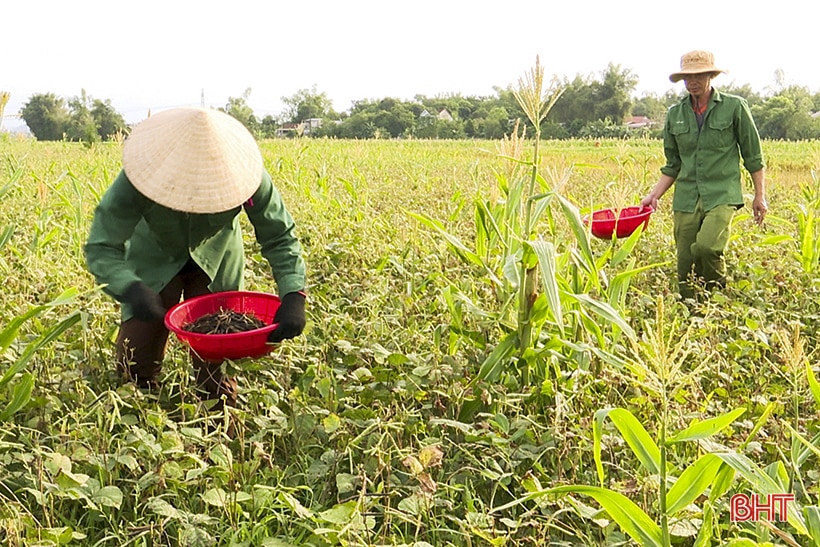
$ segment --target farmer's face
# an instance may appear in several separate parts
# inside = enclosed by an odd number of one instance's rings
[[[711,88],[711,80],[713,76],[711,73],[706,73],[702,74],[696,74],[687,76],[684,80],[685,86],[688,92],[697,97],[707,93]]]

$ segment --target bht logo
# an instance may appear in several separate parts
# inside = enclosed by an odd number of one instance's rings
[[[762,517],[768,521],[786,521],[788,516],[787,507],[787,503],[795,499],[794,494],[785,493],[773,494],[762,496],[755,494],[748,495],[739,493],[732,496],[730,500],[730,518],[732,522],[757,521]]]

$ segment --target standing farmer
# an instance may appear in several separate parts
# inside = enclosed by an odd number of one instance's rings
[[[274,321],[280,325],[268,338],[272,343],[300,335],[305,325],[305,266],[293,219],[264,168],[261,153],[253,137],[239,121],[220,111],[198,108],[178,108],[157,113],[135,127],[123,145],[123,167],[96,207],[85,251],[88,268],[107,293],[121,303],[121,323],[116,343],[116,365],[125,378],[144,388],[157,388],[168,335],[163,321],[166,310],[181,300],[209,293],[240,289],[243,285],[244,253],[238,213],[243,209],[253,226],[262,254],[269,263],[282,300]],[[192,353],[198,386],[212,399],[222,399],[230,405],[237,403],[237,381],[224,375],[219,363],[205,362]]]
[[[670,80],[675,83],[683,79],[688,95],[668,110],[663,135],[666,163],[661,169],[661,176],[652,191],[642,200],[641,205],[657,208],[658,199],[675,183],[672,205],[674,216],[674,234],[677,251],[677,276],[680,295],[685,299],[695,298],[695,287],[702,285],[708,290],[725,286],[725,269],[723,255],[729,239],[731,221],[736,210],[743,206],[740,166],[741,157],[745,168],[751,175],[755,193],[752,205],[755,221],[761,225],[767,213],[765,190],[765,165],[759,135],[746,102],[743,98],[720,92],[711,86],[711,79],[725,71],[715,67],[713,54],[707,51],[692,51],[681,56],[680,71],[670,75]]]

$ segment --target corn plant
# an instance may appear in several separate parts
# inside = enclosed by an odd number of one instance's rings
[[[805,272],[814,274],[820,267],[820,181],[816,170],[811,170],[811,183],[802,185],[801,191],[804,202],[796,204],[797,219],[794,240],[796,247],[794,255]]]
[[[811,361],[806,353],[798,324],[793,324],[790,332],[784,329],[777,332],[777,339],[781,347],[780,353],[784,364],[783,374],[790,386],[791,400],[791,423],[784,420],[783,424],[790,434],[791,442],[787,460],[787,480],[783,491],[794,492],[798,500],[810,502],[810,490],[806,485],[802,471],[810,458],[820,459],[820,431],[808,439],[802,430],[802,402],[807,388],[816,410],[820,410],[820,384],[811,365]],[[820,508],[815,496],[814,504],[803,507],[807,535],[811,538],[812,545],[820,547]],[[777,367],[772,368],[779,372]]]
[[[714,436],[729,427],[747,411],[741,407],[712,418],[691,421],[687,427],[674,433],[670,431],[670,403],[679,397],[683,389],[699,377],[703,364],[691,371],[684,372],[690,352],[688,340],[692,326],[681,332],[674,320],[668,334],[663,332],[664,316],[663,300],[657,299],[656,326],[648,329],[641,346],[645,359],[628,362],[629,371],[640,386],[658,399],[658,431],[654,438],[631,411],[621,408],[606,408],[595,412],[593,428],[593,455],[600,485],[570,485],[542,489],[539,482],[530,480],[521,482],[528,494],[521,498],[492,510],[493,513],[504,511],[521,503],[574,494],[592,497],[615,523],[641,546],[668,547],[673,544],[671,521],[692,507],[701,496],[708,495],[701,504],[702,524],[695,541],[696,546],[709,545],[715,536],[713,508],[730,489],[736,477],[740,477],[750,485],[755,493],[765,495],[789,492],[789,475],[781,461],[764,469],[738,451],[729,450],[713,440]],[[644,471],[657,478],[657,509],[655,518],[625,495],[606,487],[602,455],[603,425],[607,419],[615,426],[637,459]],[[787,515],[788,522],[798,535],[806,536],[817,546],[817,533],[820,515],[816,506],[803,507],[799,502],[792,502]],[[695,441],[707,451],[681,471],[670,462],[670,450],[682,443]],[[739,450],[747,445],[774,411],[774,405],[770,403]],[[820,405],[820,387],[809,366],[807,372],[813,396]],[[809,452],[820,455],[815,443],[796,436]],[[777,531],[791,545],[801,545],[784,532]],[[798,455],[802,460],[807,457],[805,450]]]
[[[601,300],[588,292],[602,294],[607,291],[601,282],[599,265],[595,257],[579,209],[557,190],[565,185],[571,173],[570,169],[549,171],[549,182],[541,172],[541,124],[563,91],[556,83],[546,86],[543,68],[537,58],[535,67],[523,78],[514,94],[534,130],[531,159],[524,158],[526,130],[519,133],[517,124],[512,134],[501,141],[500,152],[511,164],[507,172],[496,172],[496,192],[488,199],[477,198],[474,205],[475,235],[472,244],[450,231],[439,221],[423,214],[410,214],[441,236],[464,263],[479,270],[490,285],[495,299],[487,307],[465,293],[456,282],[444,292],[456,330],[466,332],[463,309],[503,330],[501,339],[482,362],[475,380],[499,381],[512,361],[521,371],[517,382],[538,385],[549,377],[548,369],[557,351],[579,354],[591,351],[606,359],[618,360],[609,351],[605,327],[632,336],[634,331],[605,297]],[[555,244],[559,238],[557,224],[562,217],[574,238],[567,246]],[[616,284],[616,301],[621,301],[627,284],[624,276]],[[587,344],[589,339],[595,340],[592,349]],[[553,206],[560,211],[560,216],[554,215]]]
[[[35,377],[32,372],[24,372],[29,362],[36,352],[58,337],[81,319],[81,314],[78,310],[70,314],[51,327],[46,329],[33,340],[24,345],[22,351],[0,377],[0,403],[4,403],[5,407],[0,412],[0,422],[7,421],[29,402],[34,385]],[[13,318],[0,332],[0,354],[4,354],[16,341],[21,327],[25,322],[56,306],[64,305],[73,301],[78,296],[78,291],[73,288],[67,290],[53,300],[45,304],[32,307],[24,313]]]

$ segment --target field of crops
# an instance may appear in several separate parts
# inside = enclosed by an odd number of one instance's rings
[[[309,271],[309,328],[265,358],[227,363],[240,379],[240,408],[212,415],[197,400],[188,353],[172,338],[158,397],[121,384],[114,371],[113,348],[119,309],[85,270],[82,251],[94,206],[119,169],[121,146],[39,143],[0,136],[0,543],[11,546],[290,546],[790,545],[820,545],[820,391],[816,332],[820,319],[820,183],[813,170],[820,166],[820,143],[767,142],[770,217],[759,229],[744,208],[736,215],[728,255],[730,286],[692,310],[676,300],[670,198],[664,199],[645,232],[625,241],[592,239],[579,219],[596,207],[635,205],[656,181],[663,156],[660,141],[543,141],[535,156],[532,141],[378,141],[278,140],[261,142],[265,162],[299,226]],[[730,519],[730,499],[735,494],[795,494],[784,522]],[[247,289],[276,292],[249,228],[246,232]],[[235,438],[224,434],[230,418],[237,424]]]

